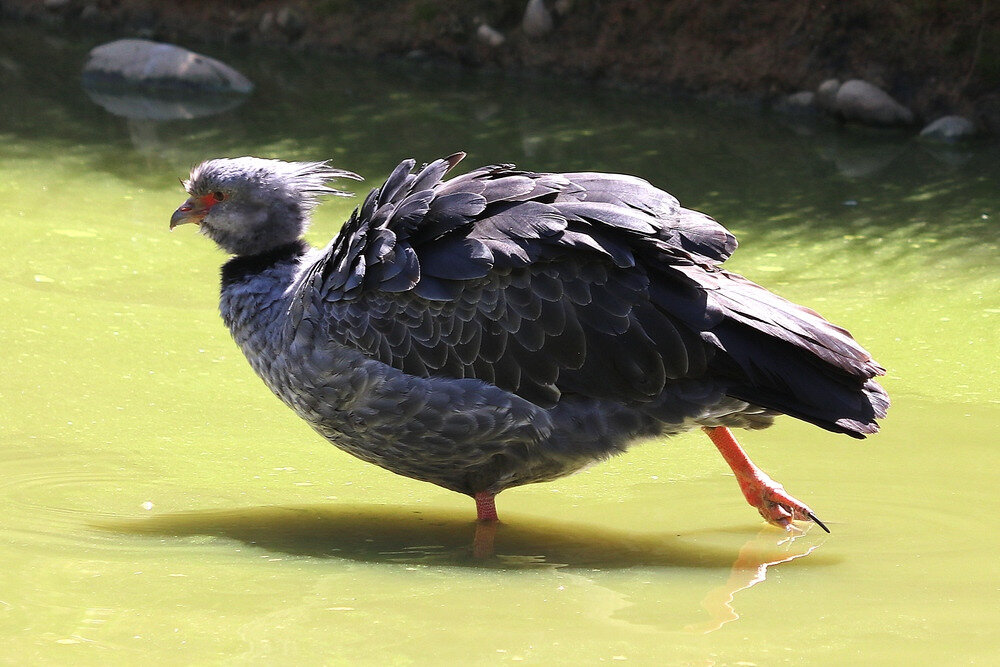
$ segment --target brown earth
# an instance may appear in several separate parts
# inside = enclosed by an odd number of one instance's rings
[[[320,48],[373,56],[403,56],[448,59],[473,67],[493,67],[512,72],[571,76],[613,85],[646,87],[768,101],[798,90],[813,90],[824,78],[863,78],[887,90],[925,122],[949,113],[965,114],[993,134],[1000,134],[1000,8],[995,0],[831,0],[824,2],[812,0],[547,0],[554,17],[553,30],[537,38],[526,35],[521,22],[527,0],[173,0],[0,0],[0,10],[7,17],[38,19],[56,24],[95,24],[126,36],[136,35],[193,46],[200,42],[273,43],[300,49]],[[487,24],[505,36],[502,46],[490,46],[476,36],[480,24]]]

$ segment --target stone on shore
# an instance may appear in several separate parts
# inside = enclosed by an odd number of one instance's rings
[[[178,90],[205,93],[230,93],[245,94],[252,91],[253,85],[246,77],[232,68],[217,60],[174,45],[139,39],[122,39],[93,48],[83,69],[84,86],[154,91],[161,90]]]
[[[835,111],[837,93],[842,83],[837,79],[827,79],[820,84],[816,91],[815,98],[816,105],[821,109],[830,113],[834,113]]]
[[[881,125],[885,126],[911,124],[914,120],[913,113],[880,88],[868,82],[858,79],[853,79],[843,83],[837,90],[834,101],[834,112],[845,119],[872,125]]]
[[[553,27],[553,21],[549,10],[546,6],[544,0],[529,0],[526,7],[522,22],[522,28],[525,34],[531,37],[539,37],[551,31]]]
[[[955,115],[950,115],[939,118],[926,126],[920,133],[920,138],[924,140],[953,144],[970,139],[976,135],[976,127],[969,119]]]
[[[817,110],[816,98],[816,94],[811,91],[802,91],[787,95],[779,100],[775,106],[775,109],[781,112],[794,115],[806,115],[815,114]]]
[[[483,23],[478,26],[477,33],[477,37],[479,41],[490,47],[495,48],[503,45],[506,40],[505,36],[500,32],[488,24]]]

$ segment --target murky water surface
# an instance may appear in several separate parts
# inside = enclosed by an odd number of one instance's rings
[[[95,40],[6,29],[0,37],[0,229],[3,251],[0,297],[0,662],[45,664],[180,663],[570,663],[629,661],[644,664],[985,664],[1000,661],[1000,574],[995,427],[998,423],[1000,152],[993,144],[948,151],[922,146],[906,135],[793,124],[755,111],[542,82],[517,83],[450,70],[266,54],[220,54],[255,79],[259,88],[245,105],[215,116],[158,123],[116,117],[89,100],[78,84],[79,65]],[[761,523],[709,441],[698,433],[647,445],[574,477],[503,493],[495,559],[477,563],[471,556],[473,506],[469,499],[362,464],[323,442],[275,399],[253,375],[215,314],[219,252],[187,227],[168,234],[169,213],[184,199],[176,179],[206,157],[247,154],[333,161],[378,183],[403,156],[427,160],[462,149],[471,165],[508,161],[536,170],[606,169],[641,175],[728,224],[742,239],[732,267],[850,328],[890,371],[885,383],[896,402],[882,434],[861,443],[790,420],[743,438],[754,459],[829,522],[832,536],[812,530],[793,539]],[[311,239],[325,244],[354,203],[332,200],[317,213]]]

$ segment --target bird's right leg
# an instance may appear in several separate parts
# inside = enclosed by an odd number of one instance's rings
[[[749,504],[757,508],[762,517],[770,523],[791,530],[792,519],[811,520],[827,532],[831,532],[815,515],[808,506],[786,493],[782,485],[772,479],[752,462],[728,428],[722,427],[704,427],[703,429],[713,442],[734,473],[745,498]]]

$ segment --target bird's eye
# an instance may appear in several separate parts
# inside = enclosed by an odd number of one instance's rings
[[[226,197],[224,193],[220,191],[213,191],[212,196],[216,202],[220,202],[224,200]]]

